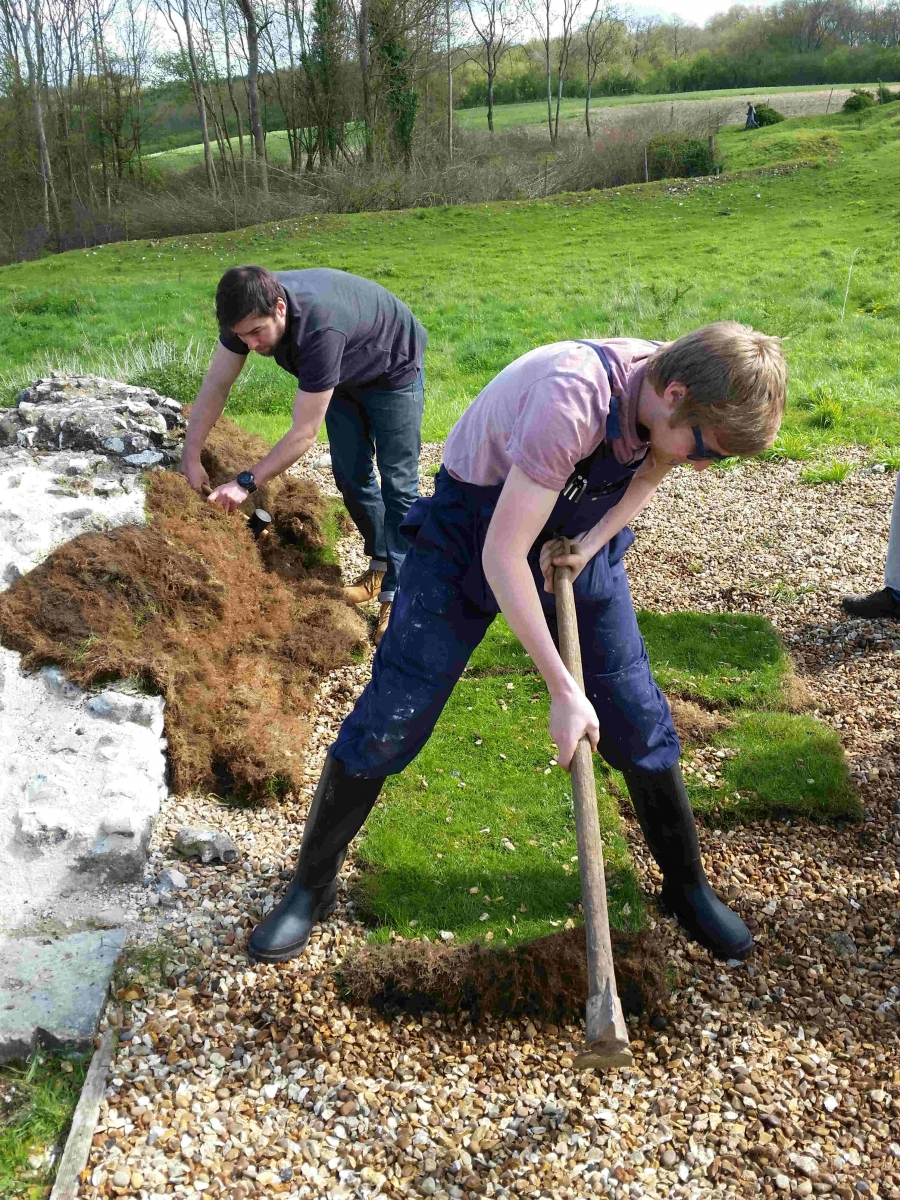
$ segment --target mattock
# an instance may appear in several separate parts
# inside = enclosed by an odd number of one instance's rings
[[[602,843],[597,806],[596,784],[590,742],[583,737],[577,747],[571,766],[574,808],[586,935],[589,990],[586,1008],[586,1046],[573,1062],[576,1070],[599,1069],[631,1065],[633,1061],[625,1020],[616,986],[609,926]],[[584,682],[571,568],[558,566],[553,573],[561,656],[566,667],[584,692]],[[570,552],[568,539],[563,539],[566,555]]]

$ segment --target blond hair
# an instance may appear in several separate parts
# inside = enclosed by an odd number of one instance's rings
[[[785,404],[788,371],[779,338],[766,335],[738,322],[723,321],[708,325],[663,346],[648,360],[646,376],[656,391],[662,394],[670,383],[679,382],[688,390],[673,412],[672,424],[696,424],[717,434],[724,450],[733,455],[752,456],[771,446],[781,423]]]

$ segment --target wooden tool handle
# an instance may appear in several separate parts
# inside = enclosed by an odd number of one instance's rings
[[[582,1068],[624,1065],[631,1061],[628,1034],[616,986],[609,926],[602,843],[597,806],[596,785],[590,743],[583,737],[577,747],[571,767],[574,807],[586,934],[589,989],[586,1016],[587,1053],[575,1061]],[[584,692],[584,682],[571,568],[558,566],[553,573],[561,656],[566,667]],[[565,553],[570,553],[568,540],[564,538]]]

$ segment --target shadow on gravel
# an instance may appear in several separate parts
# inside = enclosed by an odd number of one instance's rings
[[[0,596],[0,637],[5,645],[22,653],[26,670],[57,663],[78,685],[89,687],[123,679],[166,698],[166,728],[174,788],[181,793],[202,789],[248,801],[297,788],[302,778],[303,751],[309,732],[307,716],[318,681],[362,648],[366,631],[362,619],[341,600],[339,568],[327,563],[329,510],[313,484],[293,477],[277,481],[253,500],[273,514],[273,529],[256,543],[242,514],[227,514],[198,497],[180,475],[162,470],[150,475],[146,506],[148,524],[85,534],[65,544]],[[266,452],[266,445],[226,421],[219,421],[203,459],[213,486],[235,477],[237,471]]]

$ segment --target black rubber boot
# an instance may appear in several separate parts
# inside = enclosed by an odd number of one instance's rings
[[[327,918],[335,910],[337,899],[337,876],[350,843],[363,824],[380,792],[385,777],[370,779],[348,774],[341,763],[328,754],[308,816],[294,876],[282,900],[252,932],[246,949],[253,960],[264,962],[280,962],[296,957],[305,949],[314,924]]]
[[[896,597],[892,588],[886,587],[878,591],[864,596],[851,596],[842,598],[842,605],[846,612],[854,617],[866,619],[900,619],[900,602]]]
[[[743,959],[753,950],[753,941],[749,930],[740,917],[717,898],[709,885],[702,864],[696,826],[680,768],[677,764],[667,771],[651,772],[630,767],[623,772],[640,826],[648,846],[664,877],[660,902],[662,907],[674,915],[690,936],[721,959]]]

